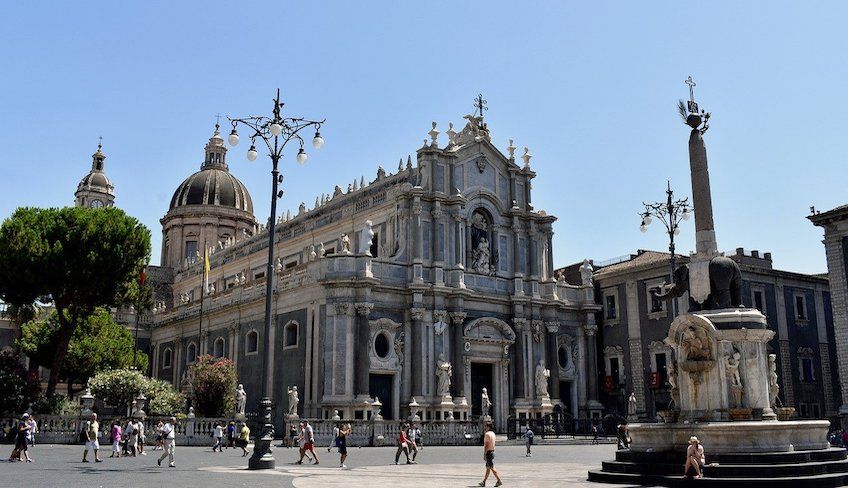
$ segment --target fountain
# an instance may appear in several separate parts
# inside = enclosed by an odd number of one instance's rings
[[[674,318],[664,342],[672,349],[673,361],[669,369],[674,409],[663,411],[663,423],[631,423],[628,427],[632,441],[629,449],[616,451],[616,461],[604,462],[600,471],[589,471],[589,481],[662,486],[676,486],[686,482],[682,478],[686,449],[691,436],[697,436],[706,451],[706,465],[698,486],[741,486],[745,484],[763,484],[771,487],[840,486],[848,482],[848,462],[845,449],[830,448],[826,438],[829,422],[825,420],[786,420],[784,408],[778,408],[778,386],[774,355],[767,352],[767,343],[774,335],[761,311],[743,307],[741,296],[741,272],[735,262],[717,252],[705,146],[702,137],[708,127],[709,113],[699,111],[691,89],[695,85],[689,78],[690,100],[688,106],[680,104],[681,114],[690,127],[689,152],[696,225],[696,249],[689,262],[674,270],[674,282],[651,291],[658,297],[679,297],[689,293],[689,312]]]

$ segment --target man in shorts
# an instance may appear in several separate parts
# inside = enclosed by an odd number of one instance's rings
[[[82,462],[85,463],[89,462],[87,458],[88,452],[89,450],[93,450],[94,454],[95,462],[103,462],[99,457],[99,444],[98,440],[99,432],[99,424],[97,420],[97,413],[92,413],[89,421],[85,422],[83,427],[84,431],[85,446],[86,448],[84,452]]]
[[[493,426],[491,422],[486,422],[485,426],[484,445],[484,454],[483,458],[485,463],[486,469],[483,480],[479,484],[480,487],[486,486],[486,482],[491,471],[497,480],[494,486],[498,487],[502,485],[502,482],[494,465],[495,449],[496,438],[493,430]]]
[[[306,419],[301,422],[304,445],[303,450],[301,453],[301,457],[297,464],[302,464],[303,457],[307,452],[311,453],[315,465],[320,464],[314,446],[314,432],[312,427]]]
[[[351,432],[351,424],[344,424],[339,430],[337,437],[337,441],[338,451],[340,455],[340,468],[346,468],[345,462],[347,458],[348,454],[347,449],[347,439]]]

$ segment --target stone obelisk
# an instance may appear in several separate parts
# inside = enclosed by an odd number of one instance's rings
[[[691,128],[689,143],[690,172],[692,186],[693,204],[696,232],[696,252],[690,257],[689,270],[689,294],[696,302],[703,303],[710,294],[709,264],[711,259],[718,255],[712,209],[710,184],[706,151],[703,135],[708,128],[709,113],[699,109],[694,99],[694,89],[695,83],[690,76],[686,81],[690,91],[690,99],[686,107],[680,104],[681,115],[685,117],[686,124]]]
[[[703,138],[703,133],[708,129],[708,121],[710,114],[702,111],[699,114],[697,104],[694,100],[693,88],[695,84],[690,76],[685,82],[690,86],[690,99],[685,123],[692,128],[689,140],[689,155],[696,234],[696,254],[712,257],[717,253],[717,247],[712,209],[710,183],[705,144]]]

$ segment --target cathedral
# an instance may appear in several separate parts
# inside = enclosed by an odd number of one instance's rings
[[[506,429],[507,419],[537,417],[554,412],[584,418],[599,416],[602,408],[594,397],[596,311],[594,290],[588,276],[582,285],[571,285],[554,278],[552,242],[554,217],[532,206],[531,183],[535,175],[527,147],[519,156],[511,140],[505,154],[493,145],[482,115],[468,115],[465,127],[458,133],[450,125],[447,144],[439,144],[436,123],[414,161],[401,159],[394,174],[379,167],[374,178],[335,188],[333,195],[320,195],[310,209],[303,202],[295,213],[287,212],[273,226],[258,224],[248,188],[229,170],[226,147],[217,127],[206,145],[200,169],[178,185],[162,220],[161,267],[151,267],[152,275],[166,281],[149,336],[152,375],[180,385],[189,366],[203,353],[232,359],[247,394],[247,411],[255,410],[260,397],[263,360],[270,361],[275,425],[282,426],[288,388],[296,386],[301,395],[300,416],[328,419],[337,409],[343,418],[366,419],[376,398],[384,419],[400,419],[416,411],[424,419],[473,419],[489,414],[499,429]],[[273,326],[269,337],[263,336],[265,291],[268,278],[273,280]],[[275,275],[266,277],[268,232],[275,232]],[[90,180],[102,175],[102,159],[96,157]],[[209,252],[209,285],[204,285],[204,252]],[[112,185],[104,178],[97,190],[108,196]],[[82,182],[76,198],[93,199]],[[270,356],[263,359],[263,341],[271,341]]]

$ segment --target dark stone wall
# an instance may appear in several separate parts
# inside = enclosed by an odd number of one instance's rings
[[[288,400],[287,389],[291,386],[297,386],[300,402],[298,408],[298,414],[302,416],[306,389],[305,376],[307,317],[307,312],[305,308],[277,315],[275,319],[274,370],[274,391],[272,400],[276,406],[274,413],[276,426],[283,425],[285,414],[288,408]],[[297,347],[291,348],[284,348],[285,340],[285,327],[291,321],[298,322],[298,330]],[[256,394],[261,397],[261,388]]]

